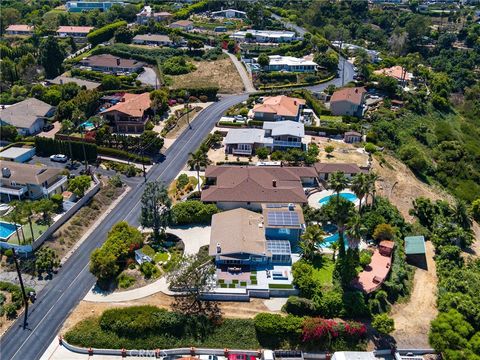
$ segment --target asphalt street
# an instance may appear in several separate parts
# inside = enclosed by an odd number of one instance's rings
[[[68,260],[49,284],[38,294],[36,303],[31,305],[29,311],[28,326],[23,330],[23,316],[18,319],[4,336],[0,340],[0,359],[5,360],[9,359],[28,360],[39,359],[58,332],[62,324],[78,303],[95,283],[95,279],[89,272],[89,257],[91,252],[103,243],[110,228],[119,221],[125,220],[137,227],[140,210],[140,200],[145,184],[141,183],[131,190],[118,205],[92,233],[88,239],[81,245],[72,257]],[[246,99],[248,95],[234,95],[223,98],[200,113],[191,124],[191,128],[186,130],[166,152],[163,162],[154,165],[147,175],[147,181],[153,181],[159,179],[167,184],[171,182],[178,173],[185,165],[190,152],[195,151],[225,111],[231,106]]]
[[[63,266],[55,276],[38,295],[36,303],[30,306],[28,324],[23,330],[23,316],[18,319],[4,336],[0,340],[0,359],[32,360],[39,359],[57,334],[61,326],[71,312],[94,284],[96,279],[89,273],[89,256],[94,249],[102,245],[110,228],[119,221],[125,220],[136,227],[139,223],[140,200],[144,187],[144,182],[134,184],[133,188],[117,206],[92,233]],[[247,99],[247,94],[224,96],[218,101],[201,112],[191,124],[191,128],[186,130],[165,153],[162,161],[154,165],[147,174],[147,181],[161,180],[166,184],[170,183],[185,165],[191,152],[195,151],[214,125],[228,108]],[[344,80],[340,77],[326,83],[307,88],[313,91],[321,91],[331,84],[339,86],[352,80],[354,74],[352,64],[340,60],[340,66],[345,63]],[[298,32],[305,31],[299,27]]]

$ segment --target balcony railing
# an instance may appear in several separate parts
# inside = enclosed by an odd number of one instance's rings
[[[302,142],[294,141],[290,141],[274,140],[273,143],[274,146],[283,147],[302,147]]]
[[[43,192],[46,196],[47,195],[54,191],[59,187],[66,183],[68,180],[67,176],[61,176],[52,184],[47,188],[43,188]]]
[[[244,155],[251,155],[252,153],[252,149],[246,149],[248,150],[242,149],[234,149],[232,150],[233,154]]]

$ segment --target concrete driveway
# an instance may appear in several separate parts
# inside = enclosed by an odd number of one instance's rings
[[[157,75],[153,68],[148,67],[144,67],[144,72],[141,73],[137,78],[137,80],[141,81],[143,84],[150,85],[154,87],[158,85],[159,85]]]
[[[167,228],[167,232],[175,235],[179,237],[184,242],[185,246],[185,255],[190,255],[198,253],[200,247],[210,244],[210,238],[211,226],[202,226],[198,225],[196,226],[184,226],[172,228]]]

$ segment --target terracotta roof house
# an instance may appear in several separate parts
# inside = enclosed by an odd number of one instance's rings
[[[87,34],[92,30],[95,28],[94,27],[82,26],[60,26],[57,30],[56,32],[59,37],[68,37],[70,36],[76,38],[86,38]]]
[[[354,116],[361,117],[363,114],[363,107],[365,99],[366,90],[362,87],[357,87],[355,88],[345,88],[335,91],[332,96],[330,102],[330,109],[333,115],[340,116]]]
[[[194,24],[192,21],[188,20],[180,20],[170,24],[169,27],[173,29],[179,29],[184,31],[188,31],[193,30],[194,26]]]
[[[213,215],[212,220],[209,250],[209,255],[214,256],[218,267],[238,266],[244,268],[254,269],[258,267],[263,268],[269,265],[290,264],[292,249],[298,248],[298,241],[305,226],[302,209],[299,205],[287,204],[264,204],[262,214],[241,208],[230,210]]]
[[[386,240],[380,242],[378,249],[375,249],[371,259],[371,263],[352,281],[352,286],[368,294],[373,292],[380,288],[383,283],[386,279],[390,271],[392,260],[392,256],[394,245],[394,241],[384,241]]]
[[[375,75],[381,75],[390,77],[394,78],[398,81],[400,82],[403,80],[407,81],[411,81],[413,79],[413,75],[404,68],[402,66],[396,65],[398,66],[393,66],[389,68],[385,68],[373,71]]]
[[[254,119],[265,121],[278,121],[289,120],[298,122],[300,119],[301,110],[305,105],[306,101],[303,99],[289,97],[284,95],[269,97],[265,98],[262,104],[255,105],[253,109]]]
[[[0,125],[11,125],[16,127],[18,132],[22,135],[28,136],[29,135],[34,135],[40,132],[45,123],[45,119],[53,116],[55,107],[35,98],[29,98],[7,107],[0,109]]]
[[[34,27],[29,25],[21,24],[11,24],[13,25],[9,25],[4,32],[8,35],[32,35],[34,30]]]
[[[21,199],[35,199],[56,194],[60,194],[67,188],[67,177],[61,174],[63,169],[57,168],[12,162],[5,161],[1,161],[0,193],[2,201],[7,201]]]
[[[88,67],[95,71],[99,71],[109,73],[127,73],[140,72],[146,64],[137,60],[131,59],[125,59],[115,56],[108,54],[102,54],[96,55],[89,56],[81,60],[79,63],[80,66]]]
[[[152,8],[148,5],[143,7],[141,11],[136,15],[137,17],[137,24],[147,24],[149,20],[154,20],[152,21],[158,22],[165,21],[169,19],[173,16],[171,13],[167,12],[154,12]]]
[[[344,142],[349,143],[358,143],[362,141],[362,134],[358,132],[354,131],[348,131],[344,133]]]
[[[232,166],[208,166],[205,172],[206,186],[201,195],[201,201],[215,203],[218,207],[225,209],[246,208],[256,210],[260,210],[265,203],[281,203],[306,204],[307,200],[303,186],[313,186],[316,182],[317,173],[313,167],[276,167],[264,166],[254,167]]]
[[[147,92],[140,94],[136,94],[124,93],[119,102],[100,113],[103,117],[115,126],[117,132],[124,133],[142,133],[145,129],[145,125],[151,115],[153,115],[150,107],[151,105],[150,94]]]
[[[329,179],[330,174],[337,172],[343,172],[348,179],[362,172],[368,172],[361,168],[356,164],[350,163],[324,163],[318,162],[313,165],[318,175],[318,178],[325,181]]]

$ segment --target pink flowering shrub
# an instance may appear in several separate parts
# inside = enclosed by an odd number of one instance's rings
[[[327,341],[329,342],[337,338],[342,338],[346,340],[353,340],[363,338],[366,334],[367,330],[365,325],[361,323],[353,321],[344,322],[342,321],[336,321],[331,319],[315,318],[306,318],[303,324],[302,336],[301,338],[303,343],[310,342],[320,342]]]

